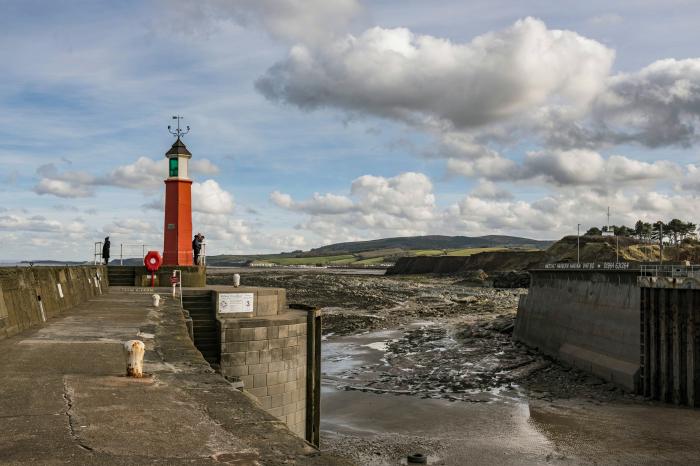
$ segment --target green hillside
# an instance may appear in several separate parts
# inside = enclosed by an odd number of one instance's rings
[[[552,245],[554,241],[542,241],[519,237],[490,235],[481,237],[451,236],[425,236],[389,238],[367,241],[340,243],[325,246],[307,251],[297,251],[272,254],[220,255],[206,257],[209,266],[240,266],[253,262],[267,263],[284,266],[306,265],[313,266],[374,266],[393,263],[401,257],[416,256],[467,256],[481,252],[517,250],[542,250]],[[124,259],[124,265],[141,265],[141,259]]]
[[[311,256],[323,256],[331,254],[353,253],[383,249],[422,250],[452,250],[469,248],[520,247],[539,249],[547,249],[554,241],[543,241],[520,237],[491,235],[476,237],[431,235],[427,236],[404,237],[388,238],[366,241],[339,243],[313,249],[303,254]]]

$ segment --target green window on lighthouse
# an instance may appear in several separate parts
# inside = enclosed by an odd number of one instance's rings
[[[169,159],[169,176],[172,177],[177,177],[178,175],[178,159],[179,158],[175,157]]]

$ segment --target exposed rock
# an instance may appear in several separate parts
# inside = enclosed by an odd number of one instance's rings
[[[483,270],[479,269],[472,271],[464,272],[459,275],[463,277],[461,280],[454,282],[455,285],[468,286],[485,286],[489,277]]]
[[[493,288],[529,288],[530,282],[530,274],[526,271],[511,271],[507,272],[494,273],[493,277]]]

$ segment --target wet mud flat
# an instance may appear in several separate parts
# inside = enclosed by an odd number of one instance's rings
[[[334,274],[273,272],[242,275],[243,284],[286,287],[290,301],[316,305],[324,309],[322,428],[322,449],[351,457],[361,465],[396,465],[411,452],[427,453],[432,464],[700,464],[700,444],[696,441],[700,420],[700,412],[651,403],[596,378],[561,365],[511,340],[518,295],[528,290],[501,290],[463,286],[457,279],[432,277],[339,276]]]

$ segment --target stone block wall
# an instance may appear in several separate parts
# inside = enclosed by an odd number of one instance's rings
[[[206,286],[206,267],[202,266],[163,266],[156,272],[155,281],[155,286],[159,286],[166,287],[170,286],[170,278],[174,270],[181,270],[182,287],[202,287]],[[147,287],[151,285],[151,276],[144,266],[135,267],[136,275],[136,286]]]
[[[303,311],[288,310],[282,314],[261,318],[219,318],[221,325],[221,371],[224,376],[242,381],[246,391],[257,398],[264,409],[286,423],[293,432],[302,437],[305,435],[306,409],[307,339],[307,313]]]
[[[0,268],[0,339],[14,335],[59,315],[66,310],[102,292],[108,281],[105,266],[74,266],[72,267],[12,267]]]

